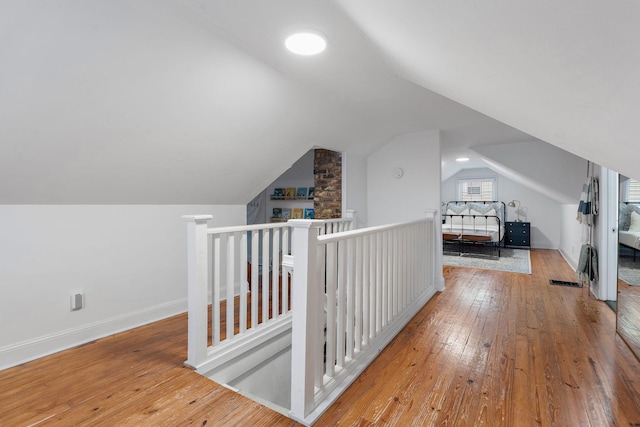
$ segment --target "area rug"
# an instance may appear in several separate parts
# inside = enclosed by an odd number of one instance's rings
[[[623,280],[630,285],[640,286],[640,259],[634,262],[632,258],[620,257],[618,263],[618,277]]]
[[[527,274],[531,274],[531,269],[530,254],[529,250],[523,249],[512,249],[503,248],[499,259],[493,259],[474,256],[457,255],[443,254],[443,264],[446,265],[472,268],[513,272]]]

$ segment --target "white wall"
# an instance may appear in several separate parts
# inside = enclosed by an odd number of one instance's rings
[[[275,188],[304,187],[310,187],[314,186],[314,150],[312,149],[295,162],[289,169],[267,187],[266,213],[265,222],[269,222],[272,215],[272,211],[274,207],[283,208],[313,208],[313,201],[287,200],[271,200],[271,196]]]
[[[438,130],[418,133],[406,134],[397,137],[368,157],[367,162],[367,213],[369,226],[379,225],[423,218],[428,209],[438,209],[440,205],[441,164],[440,159],[440,134]],[[391,174],[396,167],[402,168],[404,175],[400,178],[396,178]]]
[[[211,205],[1,205],[0,210],[0,313],[0,369],[94,339],[185,311],[187,294],[186,275],[186,224],[181,215],[194,214],[213,214],[212,226],[244,224],[246,207],[242,205],[215,206]],[[85,293],[85,309],[70,312],[70,295],[77,292]]]
[[[367,207],[367,172],[366,159],[356,154],[348,153],[342,153],[342,184],[343,217],[347,209],[356,211],[356,226],[360,228],[366,227],[367,221],[366,211]],[[292,207],[313,208],[313,201],[276,201],[269,199],[275,188],[300,187],[309,187],[314,186],[314,151],[312,148],[289,169],[267,187],[266,216],[265,221],[269,223],[273,207]]]
[[[363,228],[368,226],[367,204],[367,160],[360,156],[350,153],[343,153],[343,216],[346,209],[355,210],[355,223],[357,228]]]
[[[576,204],[566,204],[561,206],[561,212],[560,217],[561,223],[560,227],[561,231],[560,247],[559,249],[564,258],[574,270],[577,268],[582,242],[583,226],[576,220],[578,205]]]
[[[461,178],[465,179],[472,178],[496,178],[497,188],[497,200],[502,201],[506,204],[515,199],[520,201],[520,220],[531,222],[531,244],[533,248],[550,249],[558,249],[560,246],[561,222],[560,218],[561,204],[543,195],[505,177],[488,168],[479,168],[477,169],[464,169],[442,183],[442,201],[446,202],[459,199],[456,193],[456,180]],[[515,208],[506,207],[507,221],[514,221],[517,217]]]

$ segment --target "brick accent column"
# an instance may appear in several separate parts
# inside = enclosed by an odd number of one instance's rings
[[[342,218],[342,162],[341,153],[329,150],[321,149],[315,149],[314,161],[315,189],[314,204],[315,218],[318,219]]]

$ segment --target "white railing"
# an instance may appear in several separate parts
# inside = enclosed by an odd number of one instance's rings
[[[322,220],[323,224],[320,228],[320,234],[324,235],[347,231],[354,229],[353,218],[353,213],[349,213],[346,218],[328,219]]]
[[[285,268],[292,271],[293,282],[297,285],[293,294],[291,417],[310,425],[331,404],[433,295],[436,291],[437,216],[435,211],[430,211],[427,218],[414,222],[322,235],[323,221],[293,220],[288,223],[293,229],[292,243],[295,250],[294,255],[285,257]]]
[[[287,223],[277,223],[217,228],[207,228],[207,221],[213,217],[206,215],[184,216],[188,224],[188,358],[185,363],[201,372],[206,372],[236,357],[247,350],[245,345],[249,339],[254,346],[260,345],[260,339],[291,327],[290,275],[282,272],[282,257],[290,254],[290,229]],[[353,214],[348,217],[323,222],[323,234],[347,230],[353,226]]]

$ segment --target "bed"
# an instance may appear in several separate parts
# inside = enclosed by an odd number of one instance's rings
[[[442,229],[443,243],[443,251],[448,254],[467,255],[477,255],[493,257],[500,257],[500,248],[503,243],[505,232],[504,221],[506,208],[504,202],[494,201],[449,201],[444,208]]]
[[[619,240],[619,244],[632,250],[633,250],[634,263],[636,260],[636,255],[640,248],[640,202],[622,202],[619,206],[619,232],[618,236]]]

